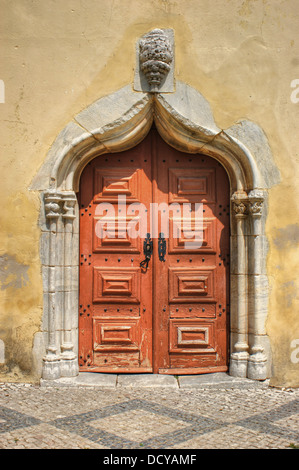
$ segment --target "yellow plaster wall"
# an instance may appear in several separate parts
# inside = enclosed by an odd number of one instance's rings
[[[299,103],[291,102],[291,81],[299,77],[299,3],[295,0],[136,0],[0,0],[0,78],[5,84],[5,103],[0,103],[0,173],[1,177],[0,192],[1,207],[0,218],[0,338],[5,344],[6,365],[1,372],[5,380],[33,380],[31,352],[35,333],[40,330],[42,310],[42,284],[39,257],[39,196],[28,191],[28,186],[41,165],[52,142],[72,117],[97,99],[133,82],[135,62],[135,43],[139,37],[155,27],[172,28],[175,34],[176,78],[198,89],[210,103],[218,126],[226,129],[242,117],[256,122],[266,133],[277,165],[281,173],[281,183],[270,190],[267,230],[270,246],[267,266],[271,290],[267,330],[270,337],[274,362],[272,384],[279,386],[299,386],[299,355],[291,348],[291,341],[299,338],[299,249],[299,219],[298,215],[299,187],[298,125]]]

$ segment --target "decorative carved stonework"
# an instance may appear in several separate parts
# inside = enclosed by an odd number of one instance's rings
[[[261,217],[262,213],[262,209],[264,200],[264,195],[262,191],[256,190],[254,190],[249,193],[249,211],[252,216],[257,217]]]
[[[236,217],[244,217],[249,214],[254,217],[258,218],[261,217],[264,199],[264,195],[262,191],[258,190],[252,190],[248,195],[242,192],[238,192],[234,193],[231,199],[233,204],[233,208]]]
[[[48,354],[45,363],[44,379],[54,379],[60,376],[76,376],[70,357],[72,344],[77,355],[78,329],[78,277],[71,268],[78,268],[79,239],[78,232],[79,220],[77,207],[71,208],[65,197],[59,200],[64,188],[78,192],[80,170],[90,159],[90,139],[97,128],[102,128],[104,141],[113,142],[113,151],[121,151],[125,148],[132,148],[145,136],[152,122],[153,114],[163,136],[179,150],[188,148],[190,138],[199,154],[203,144],[210,136],[210,123],[215,124],[201,94],[178,80],[175,87],[174,74],[174,57],[169,71],[158,91],[164,96],[143,96],[150,91],[150,86],[141,70],[139,59],[140,53],[139,43],[143,38],[139,38],[135,45],[136,63],[134,78],[134,88],[129,84],[111,95],[109,101],[113,106],[107,105],[106,97],[102,98],[81,113],[75,118],[82,127],[81,135],[72,121],[66,126],[50,149],[48,158],[32,183],[30,190],[51,192],[50,199],[43,198],[40,221],[41,235],[41,260],[44,272],[43,281],[45,296],[43,319],[41,326]],[[238,189],[236,200],[232,199],[232,234],[234,266],[231,277],[233,300],[231,308],[232,325],[230,329],[232,358],[230,364],[232,376],[247,377],[247,362],[250,374],[259,380],[265,376],[257,371],[266,368],[261,352],[253,349],[261,340],[267,360],[267,368],[269,373],[270,349],[264,327],[267,311],[268,291],[259,280],[259,259],[264,260],[266,249],[260,247],[265,235],[265,227],[262,218],[246,214],[250,201],[253,205],[252,195]],[[233,127],[228,130],[222,142],[224,147],[218,147],[218,140],[211,141],[211,147],[223,162],[224,167],[234,180],[239,181],[237,188],[249,188],[246,175],[251,176],[258,187],[264,187],[262,174],[267,174],[270,188],[279,181],[279,173],[271,157],[263,159],[258,154],[268,147],[259,128],[248,121],[244,121],[244,138],[241,132],[237,137]],[[264,194],[264,205],[254,205],[251,212],[260,213],[258,208],[267,208],[267,184]],[[164,30],[168,36],[174,53],[175,49],[173,30]],[[63,274],[63,286],[55,293],[52,288]],[[256,139],[252,148],[245,134],[253,132]],[[91,125],[89,119],[97,115],[98,121]],[[58,237],[54,232],[56,220],[59,224]],[[39,351],[35,353],[36,362],[40,361],[41,355]],[[249,339],[251,345],[249,362],[247,359]],[[58,201],[52,198],[54,192],[58,193]],[[47,203],[47,220],[45,225],[45,207]],[[56,217],[59,211],[63,220],[59,221]],[[73,219],[75,230],[69,230]],[[248,286],[248,278],[253,278],[253,282]],[[247,236],[260,233],[261,237]],[[141,101],[137,92],[143,92]],[[180,112],[183,119],[176,119]],[[105,109],[105,117],[99,110]],[[60,358],[56,365],[56,353]],[[65,270],[61,275],[61,264]],[[251,330],[248,334],[249,318]],[[47,335],[49,331],[49,339],[47,348]],[[183,103],[193,103],[183,107]],[[159,101],[158,109],[156,97]]]
[[[170,70],[170,65],[173,60],[173,53],[171,45],[166,34],[160,29],[154,29],[140,40],[139,47],[139,53],[140,67],[146,78],[151,88],[150,92],[158,92],[162,82]]]
[[[248,208],[248,197],[246,193],[244,192],[238,192],[234,193],[231,199],[233,203],[233,209],[236,217],[243,217],[247,216]]]
[[[52,191],[45,193],[45,213],[47,219],[52,219],[58,218],[61,214],[64,219],[75,219],[75,212],[76,196],[73,195],[73,193],[60,193]]]
[[[76,217],[75,212],[76,197],[71,195],[67,195],[69,196],[65,196],[63,202],[63,213],[62,215],[64,219],[73,219]]]
[[[262,214],[262,202],[258,201],[254,201],[256,202],[250,203],[249,208],[250,213],[253,215],[257,216],[261,216]]]
[[[242,202],[237,202],[239,203],[234,202],[233,207],[234,211],[237,217],[238,216],[242,216],[247,214],[247,209],[246,205]]]
[[[47,294],[46,313],[48,322],[47,327],[48,343],[46,347],[46,354],[43,358],[42,378],[46,380],[59,379],[61,375],[67,377],[72,377],[78,375],[78,361],[74,349],[71,332],[72,328],[71,318],[72,310],[77,309],[70,290],[72,283],[72,276],[76,274],[76,262],[73,258],[73,227],[76,216],[76,194],[72,191],[60,191],[50,190],[44,193],[44,207],[47,224],[47,241],[48,253],[44,253],[44,268],[45,294]],[[57,307],[58,297],[60,300],[59,304],[63,309],[63,314],[60,318],[64,328],[62,333],[57,330],[57,319],[61,313]],[[56,268],[58,259],[60,264],[59,275]]]
[[[45,193],[45,208],[46,218],[49,219],[54,218],[58,218],[60,214],[61,208],[60,204],[61,200],[61,196],[58,194],[54,192],[47,192],[49,193]]]

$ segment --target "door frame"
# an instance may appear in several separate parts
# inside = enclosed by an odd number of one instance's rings
[[[230,289],[231,294],[230,337],[230,356],[229,371],[232,376],[263,380],[271,376],[271,357],[269,340],[265,326],[267,315],[269,286],[266,267],[267,243],[265,229],[268,207],[268,190],[279,182],[279,172],[274,163],[266,137],[260,127],[249,121],[243,121],[225,130],[217,128],[209,104],[198,91],[181,82],[177,82],[175,93],[155,94],[132,91],[131,84],[106,97],[100,99],[78,114],[61,132],[51,147],[44,163],[34,179],[29,189],[40,193],[41,204],[40,219],[40,256],[43,278],[43,308],[42,331],[36,334],[33,351],[36,374],[47,380],[78,376],[78,276],[79,254],[79,215],[77,197],[81,172],[88,162],[96,156],[129,149],[135,146],[146,136],[154,122],[159,133],[165,142],[183,152],[194,154],[201,153],[212,157],[222,164],[229,176],[231,200],[230,238],[231,252]]]

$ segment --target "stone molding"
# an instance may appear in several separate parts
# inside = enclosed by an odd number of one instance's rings
[[[257,125],[249,121],[243,121],[225,130],[219,129],[214,121],[209,104],[199,92],[180,82],[176,82],[176,92],[170,94],[134,92],[130,84],[108,96],[101,98],[77,115],[61,132],[51,147],[46,159],[31,185],[30,190],[41,191],[41,258],[44,282],[44,307],[43,322],[44,348],[42,377],[46,379],[78,375],[78,282],[79,230],[78,205],[76,195],[82,170],[90,160],[99,155],[126,150],[135,146],[147,135],[153,122],[161,136],[168,144],[182,151],[194,154],[201,153],[212,156],[224,166],[230,180],[232,209],[231,214],[231,318],[230,333],[231,347],[230,370],[231,375],[262,380],[270,375],[271,358],[269,342],[265,329],[268,304],[268,284],[265,262],[267,247],[265,228],[268,189],[279,182],[279,173],[274,163],[266,137]],[[41,353],[39,349],[36,353],[35,363],[41,362]]]
[[[44,305],[43,331],[45,335],[46,353],[43,359],[42,377],[47,380],[52,380],[62,376],[74,376],[78,374],[78,360],[75,348],[72,330],[76,321],[74,313],[78,308],[76,301],[77,294],[72,289],[72,278],[78,278],[78,254],[74,256],[74,252],[77,248],[75,233],[76,209],[77,200],[75,192],[64,192],[51,190],[43,193],[43,197],[45,213],[45,218],[42,228],[42,240],[47,240],[41,246],[43,263]]]

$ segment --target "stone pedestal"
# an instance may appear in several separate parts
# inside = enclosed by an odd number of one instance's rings
[[[248,358],[249,356],[248,351],[248,347],[247,343],[243,342],[245,343],[237,343],[234,348],[235,348],[235,352],[232,353],[230,359],[230,366],[229,373],[230,375],[235,377],[246,378],[247,376]]]
[[[267,377],[267,358],[262,347],[258,346],[254,346],[252,349],[252,353],[249,358],[248,361],[248,378],[255,380],[265,380]]]

